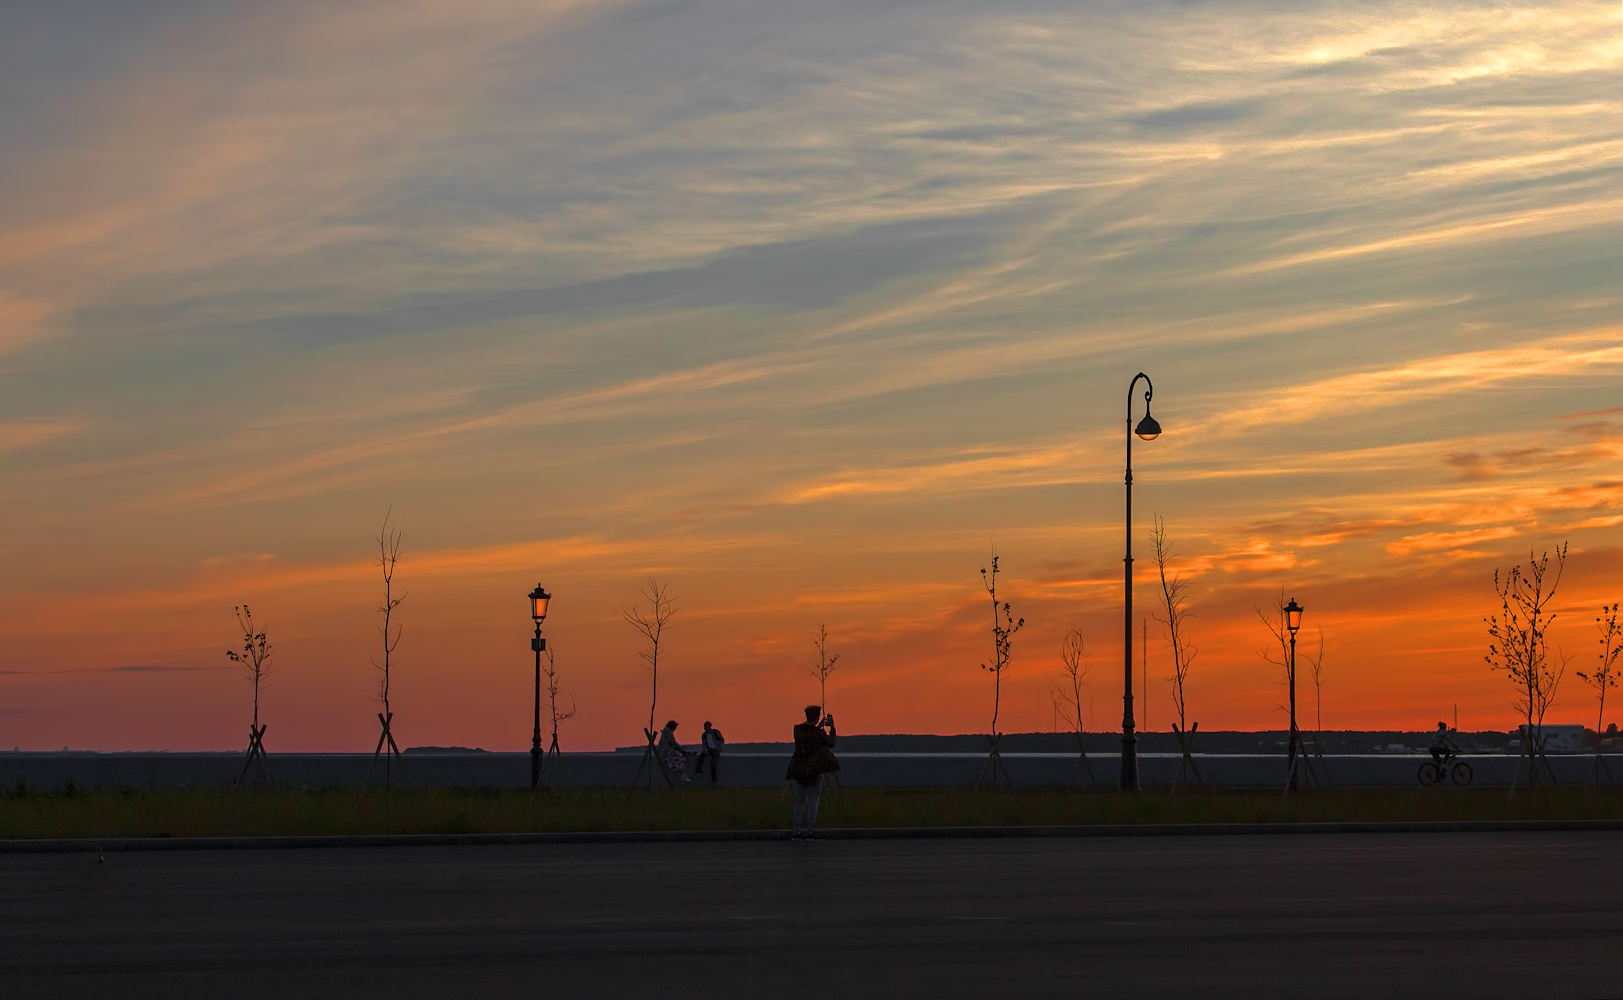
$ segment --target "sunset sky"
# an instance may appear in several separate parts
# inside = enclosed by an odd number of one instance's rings
[[[648,713],[649,679],[621,613],[651,574],[679,597],[656,711],[691,738],[709,717],[733,740],[782,739],[815,691],[813,633],[825,621],[840,658],[828,705],[846,732],[980,732],[991,722],[990,613],[978,570],[1000,555],[1002,594],[1025,620],[1004,685],[1002,730],[1051,729],[1061,638],[1074,625],[1087,636],[1093,729],[1120,727],[1123,410],[1133,373],[1150,374],[1163,437],[1134,447],[1138,618],[1153,608],[1145,527],[1162,514],[1194,596],[1191,716],[1204,729],[1282,728],[1283,685],[1254,610],[1296,596],[1311,646],[1324,634],[1324,728],[1409,728],[1512,728],[1511,686],[1483,664],[1495,569],[1570,542],[1554,639],[1582,670],[1597,651],[1594,615],[1623,596],[1623,33],[1617,3],[1119,3],[938,0],[648,0],[637,2],[59,0],[0,8],[0,747],[223,750],[244,745],[252,690],[224,654],[246,601],[277,648],[263,707],[270,750],[370,750],[376,738],[377,534],[386,511],[403,536],[393,702],[400,744],[528,748],[532,665],[525,595],[539,580],[555,595],[546,630],[578,713],[562,730],[571,750],[633,744]],[[1152,620],[1147,727],[1168,728],[1170,655]],[[1549,721],[1595,723],[1594,694],[1568,673]]]

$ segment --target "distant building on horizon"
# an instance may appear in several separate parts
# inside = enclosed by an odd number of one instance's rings
[[[1583,752],[1586,748],[1586,734],[1588,730],[1585,725],[1565,724],[1545,724],[1537,728],[1542,736],[1546,752],[1565,753]],[[1508,734],[1513,738],[1521,740],[1527,727],[1524,723]]]

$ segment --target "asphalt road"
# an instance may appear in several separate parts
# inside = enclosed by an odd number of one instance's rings
[[[1006,840],[763,842],[147,852],[0,856],[0,997],[659,997],[1170,997],[1623,997],[1623,833],[1548,833],[1277,835]]]

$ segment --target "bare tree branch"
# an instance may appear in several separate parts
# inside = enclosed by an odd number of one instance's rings
[[[1317,628],[1317,635],[1318,639],[1317,650],[1308,660],[1315,689],[1315,733],[1322,733],[1322,684],[1323,676],[1322,672],[1325,647],[1325,641],[1322,628]]]
[[[373,661],[373,666],[382,673],[379,688],[379,698],[386,717],[391,714],[390,705],[391,659],[403,633],[403,626],[392,625],[392,615],[405,598],[404,594],[396,598],[392,591],[392,583],[401,547],[401,532],[388,526],[392,508],[386,514],[379,534],[375,540],[378,546],[377,564],[380,568],[384,584],[385,598],[379,609],[382,621],[379,631],[382,639],[382,662]]]
[[[1280,668],[1282,683],[1289,684],[1289,637],[1283,609],[1286,603],[1285,590],[1281,587],[1275,603],[1276,609],[1273,616],[1254,606],[1254,611],[1258,618],[1269,631],[1272,641],[1265,644],[1258,652],[1259,657]],[[1282,706],[1278,706],[1283,711],[1288,711]]]
[[[646,641],[648,647],[637,654],[645,661],[652,677],[648,732],[653,733],[657,703],[657,685],[662,635],[676,612],[676,598],[668,596],[668,586],[650,575],[640,595],[649,601],[649,608],[645,612],[638,604],[622,608],[622,616]]]
[[[1086,651],[1084,636],[1078,628],[1074,627],[1063,637],[1061,649],[1061,664],[1062,682],[1053,686],[1052,697],[1071,730],[1080,738],[1085,732],[1082,710],[1081,689],[1091,669],[1087,661],[1090,654]]]
[[[1163,625],[1173,656],[1175,674],[1170,679],[1173,684],[1173,697],[1180,730],[1187,731],[1186,708],[1186,680],[1191,666],[1199,650],[1189,642],[1186,621],[1191,614],[1187,606],[1188,584],[1181,574],[1168,575],[1168,564],[1175,556],[1166,532],[1164,520],[1156,513],[1150,537],[1159,573],[1162,613],[1152,616]]]
[[[558,728],[560,723],[574,716],[577,710],[573,696],[570,697],[571,706],[568,712],[559,712],[557,701],[560,687],[553,646],[549,644],[545,654],[546,658],[543,673],[546,679],[546,687],[548,692],[551,721],[551,748],[559,747]]]
[[[819,657],[817,664],[807,667],[808,671],[820,681],[819,703],[826,712],[828,707],[826,697],[826,681],[834,671],[840,654],[829,654],[827,650],[828,632],[825,623],[820,623],[818,632],[813,639],[814,645],[818,651]]]

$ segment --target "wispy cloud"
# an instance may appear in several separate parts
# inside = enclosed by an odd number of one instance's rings
[[[218,610],[245,592],[274,595],[315,696],[335,704],[353,695],[336,667],[373,598],[364,541],[391,503],[413,532],[414,609],[457,640],[439,651],[487,723],[511,700],[482,670],[510,655],[503,616],[468,597],[539,573],[604,603],[650,570],[680,572],[696,645],[715,652],[676,698],[725,669],[728,696],[778,691],[763,662],[798,647],[805,619],[839,616],[854,651],[894,665],[863,676],[876,726],[914,715],[887,677],[933,677],[980,555],[994,540],[1032,580],[1033,635],[1118,597],[1124,388],[1134,371],[1151,373],[1165,435],[1135,453],[1137,502],[1169,519],[1209,608],[1242,607],[1284,578],[1353,598],[1361,580],[1449,574],[1559,532],[1592,553],[1623,551],[1616,395],[1623,341],[1612,232],[1623,223],[1615,83],[1623,56],[1615,9],[1587,3],[1132,4],[768,2],[308,3],[256,0],[197,16],[157,1],[126,31],[40,8],[41,51],[0,63],[0,436],[10,573],[6,634],[46,666],[96,662],[113,634],[131,676],[220,647]],[[579,638],[581,701],[610,718],[623,707],[620,635]],[[1394,645],[1413,609],[1371,599],[1359,614]],[[932,685],[946,726],[965,697],[957,679]],[[107,634],[85,630],[81,606],[93,599]],[[441,705],[433,725],[464,725]]]
[[[1228,433],[1287,420],[1300,421],[1347,414],[1429,398],[1472,392],[1498,383],[1553,376],[1571,377],[1611,371],[1623,365],[1623,327],[1612,327],[1507,347],[1418,358],[1390,367],[1335,376],[1269,393],[1265,401],[1229,410],[1210,423]]]
[[[1430,532],[1406,536],[1387,545],[1387,550],[1393,555],[1404,556],[1417,552],[1450,549],[1459,549],[1480,543],[1514,537],[1520,533],[1516,528],[1508,525],[1453,532]]]
[[[1459,223],[1414,230],[1365,242],[1330,247],[1268,259],[1233,269],[1230,274],[1241,275],[1328,262],[1374,254],[1444,246],[1450,244],[1481,241],[1486,238],[1506,238],[1557,233],[1572,229],[1615,226],[1623,216],[1623,199],[1607,199],[1511,213]]]

